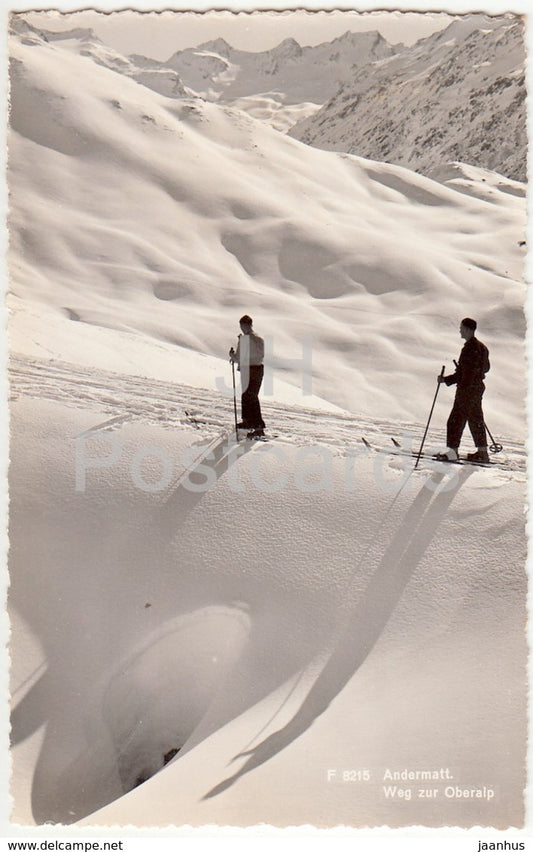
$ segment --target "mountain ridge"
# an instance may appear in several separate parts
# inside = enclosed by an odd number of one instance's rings
[[[361,67],[371,61],[394,55],[397,50],[376,31],[358,33],[348,32],[334,40],[316,45],[301,46],[294,38],[287,38],[270,50],[254,52],[233,48],[223,39],[208,41],[198,47],[175,51],[163,65],[176,69],[186,86],[196,91],[208,100],[218,100],[226,103],[237,98],[277,91],[283,94],[284,103],[293,104],[309,101],[320,105],[337,91],[340,85],[351,77],[353,67]]]
[[[525,107],[525,58],[523,25],[520,20],[503,17],[497,23],[493,20],[490,28],[467,29],[462,21],[452,22],[448,28],[424,40],[422,57],[420,41],[411,52],[403,52],[384,63],[374,65],[372,76],[360,70],[319,110],[290,129],[289,134],[303,142],[328,150],[341,151],[397,164],[426,174],[439,163],[459,160],[502,173],[512,179],[525,181],[527,141]]]

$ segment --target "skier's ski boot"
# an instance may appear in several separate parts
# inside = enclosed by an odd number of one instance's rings
[[[487,449],[482,448],[475,451],[477,452],[467,454],[467,460],[472,462],[484,464],[490,464],[490,458]]]
[[[247,437],[249,439],[256,439],[263,438],[265,434],[263,428],[256,428],[248,432]]]
[[[434,460],[445,462],[455,462],[459,460],[459,456],[457,451],[453,448],[449,448],[444,452],[438,453],[433,456]]]

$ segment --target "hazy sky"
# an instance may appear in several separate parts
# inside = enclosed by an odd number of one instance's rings
[[[139,53],[161,59],[168,59],[175,50],[197,45],[212,38],[223,37],[234,47],[253,51],[270,49],[288,37],[294,37],[301,45],[314,44],[331,40],[349,30],[358,31],[379,30],[390,43],[403,42],[409,44],[445,26],[451,19],[448,15],[423,13],[391,12],[358,13],[353,11],[341,12],[327,12],[317,11],[233,13],[226,11],[215,11],[203,13],[187,12],[155,12],[137,13],[129,11],[102,13],[91,11],[82,11],[69,14],[54,12],[35,12],[26,14],[33,25],[51,29],[68,29],[72,27],[91,27],[102,40],[123,54]]]

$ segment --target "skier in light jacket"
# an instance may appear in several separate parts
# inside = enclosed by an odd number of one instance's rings
[[[264,374],[264,340],[253,329],[253,321],[251,317],[245,314],[239,321],[241,330],[236,351],[230,350],[230,360],[238,365],[241,376],[241,412],[242,420],[236,427],[249,430],[249,437],[263,437],[265,426],[258,397]]]

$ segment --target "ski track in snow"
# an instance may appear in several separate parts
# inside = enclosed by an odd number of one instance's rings
[[[187,429],[204,434],[206,443],[222,431],[233,428],[233,397],[225,397],[216,390],[98,370],[90,370],[59,360],[47,361],[12,355],[9,368],[10,398],[14,402],[21,396],[54,401],[77,408],[92,409],[107,415],[106,419],[92,427],[88,432],[118,428],[127,421],[137,419],[168,429]],[[419,447],[425,425],[374,418],[346,413],[335,413],[265,401],[263,397],[261,404],[268,430],[278,436],[277,440],[297,446],[321,445],[342,456],[361,448],[364,436],[373,447],[389,447],[393,453],[392,437],[400,439],[404,446]],[[495,436],[504,447],[502,459],[510,464],[509,474],[526,471],[526,453],[523,444],[502,436]],[[434,425],[426,438],[426,448],[443,445],[446,426],[444,422]]]

